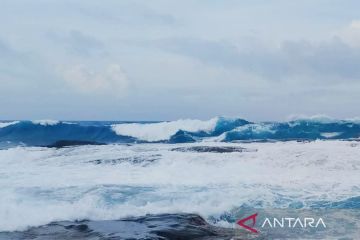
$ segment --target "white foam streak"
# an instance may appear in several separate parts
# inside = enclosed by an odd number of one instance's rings
[[[318,114],[309,116],[307,115],[299,114],[301,115],[292,115],[288,116],[288,120],[291,121],[299,121],[299,120],[316,122],[325,123],[332,123],[338,121],[340,121],[336,119],[331,117],[324,114]]]
[[[300,114],[301,115],[291,115],[287,117],[288,121],[309,121],[323,123],[332,123],[339,122],[356,123],[360,123],[360,117],[347,118],[343,119],[339,119],[328,116],[323,114],[319,114],[313,115],[312,116]]]
[[[33,120],[32,123],[34,124],[38,124],[44,126],[51,126],[56,125],[60,122],[56,120]]]
[[[141,123],[121,124],[112,125],[112,129],[119,135],[135,137],[141,140],[150,141],[156,141],[167,140],[178,131],[181,130],[192,132],[202,131],[209,132],[215,128],[218,118],[214,118],[207,121],[196,120],[188,119],[182,119],[175,121],[155,123],[139,124]]]
[[[253,124],[249,124],[242,126],[238,127],[231,131],[239,132],[243,132],[250,131],[258,134],[267,132],[271,133],[275,133],[276,131],[272,129],[272,125],[267,124],[260,124],[262,123],[256,124],[257,123]]]
[[[0,128],[4,128],[9,126],[14,125],[20,122],[18,121],[13,121],[11,122],[0,122]]]
[[[320,133],[320,135],[326,138],[330,138],[338,136],[342,134],[341,132],[322,132],[324,133]]]

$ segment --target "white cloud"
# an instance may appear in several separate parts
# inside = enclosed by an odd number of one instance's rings
[[[339,37],[346,43],[350,45],[352,47],[360,47],[360,20],[354,20],[339,33]]]
[[[128,80],[126,75],[122,69],[118,64],[110,64],[106,66],[102,69],[98,70],[84,64],[80,64],[59,70],[63,78],[68,84],[81,92],[86,93],[110,93],[118,95],[125,93],[128,87]]]

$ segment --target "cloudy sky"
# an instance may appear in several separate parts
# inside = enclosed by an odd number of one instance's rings
[[[170,120],[182,118],[208,119],[214,116],[237,116],[252,120],[284,120],[287,116],[301,114],[309,115],[324,114],[338,118],[360,117],[360,2],[356,0],[306,0],[298,1],[264,0],[222,1],[218,0],[180,1],[159,0],[147,1],[107,0],[103,1],[83,0],[74,1],[36,0],[0,0],[0,119],[126,120]]]

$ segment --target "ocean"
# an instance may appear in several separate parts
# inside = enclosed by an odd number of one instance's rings
[[[253,122],[238,118],[216,117],[206,121],[186,119],[160,122],[86,121],[59,121],[51,120],[29,121],[0,121],[0,239],[255,239],[357,239],[360,235],[359,225],[360,207],[360,119],[339,120],[323,118],[298,119],[285,122]],[[304,227],[304,218],[311,218],[316,222],[321,218],[325,225]],[[256,232],[239,225],[239,220],[254,214],[257,218],[245,224]],[[276,218],[282,224],[264,226],[265,218]],[[295,219],[293,223],[286,222],[290,215]],[[301,223],[293,224],[299,218]]]

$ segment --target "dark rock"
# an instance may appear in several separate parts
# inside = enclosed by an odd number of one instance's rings
[[[53,148],[61,148],[71,146],[91,145],[105,145],[104,143],[100,143],[91,141],[71,140],[59,140],[52,144],[44,146],[46,147]]]
[[[0,233],[0,239],[16,239],[20,240],[31,239],[41,240],[48,239],[54,239],[71,240],[80,239],[103,240],[137,239],[162,240],[213,240],[248,239],[248,234],[238,229],[232,229],[216,227],[209,224],[200,216],[193,214],[162,214],[158,215],[148,215],[141,217],[135,217],[117,220],[91,221],[87,220],[70,222],[71,221],[55,222],[39,227],[34,227],[22,232],[4,232]],[[241,236],[244,238],[239,238]]]
[[[180,147],[171,149],[171,151],[190,152],[205,152],[222,153],[241,152],[246,152],[255,151],[257,150],[248,149],[240,147],[230,146],[193,146],[189,147]]]
[[[138,164],[140,164],[146,166],[149,164],[154,162],[160,159],[161,155],[159,154],[153,154],[155,155],[148,156],[142,157],[144,156],[137,156],[127,157],[112,159],[97,159],[89,161],[89,163],[92,163],[97,165],[101,164],[112,165],[120,164],[126,162],[137,165]]]

